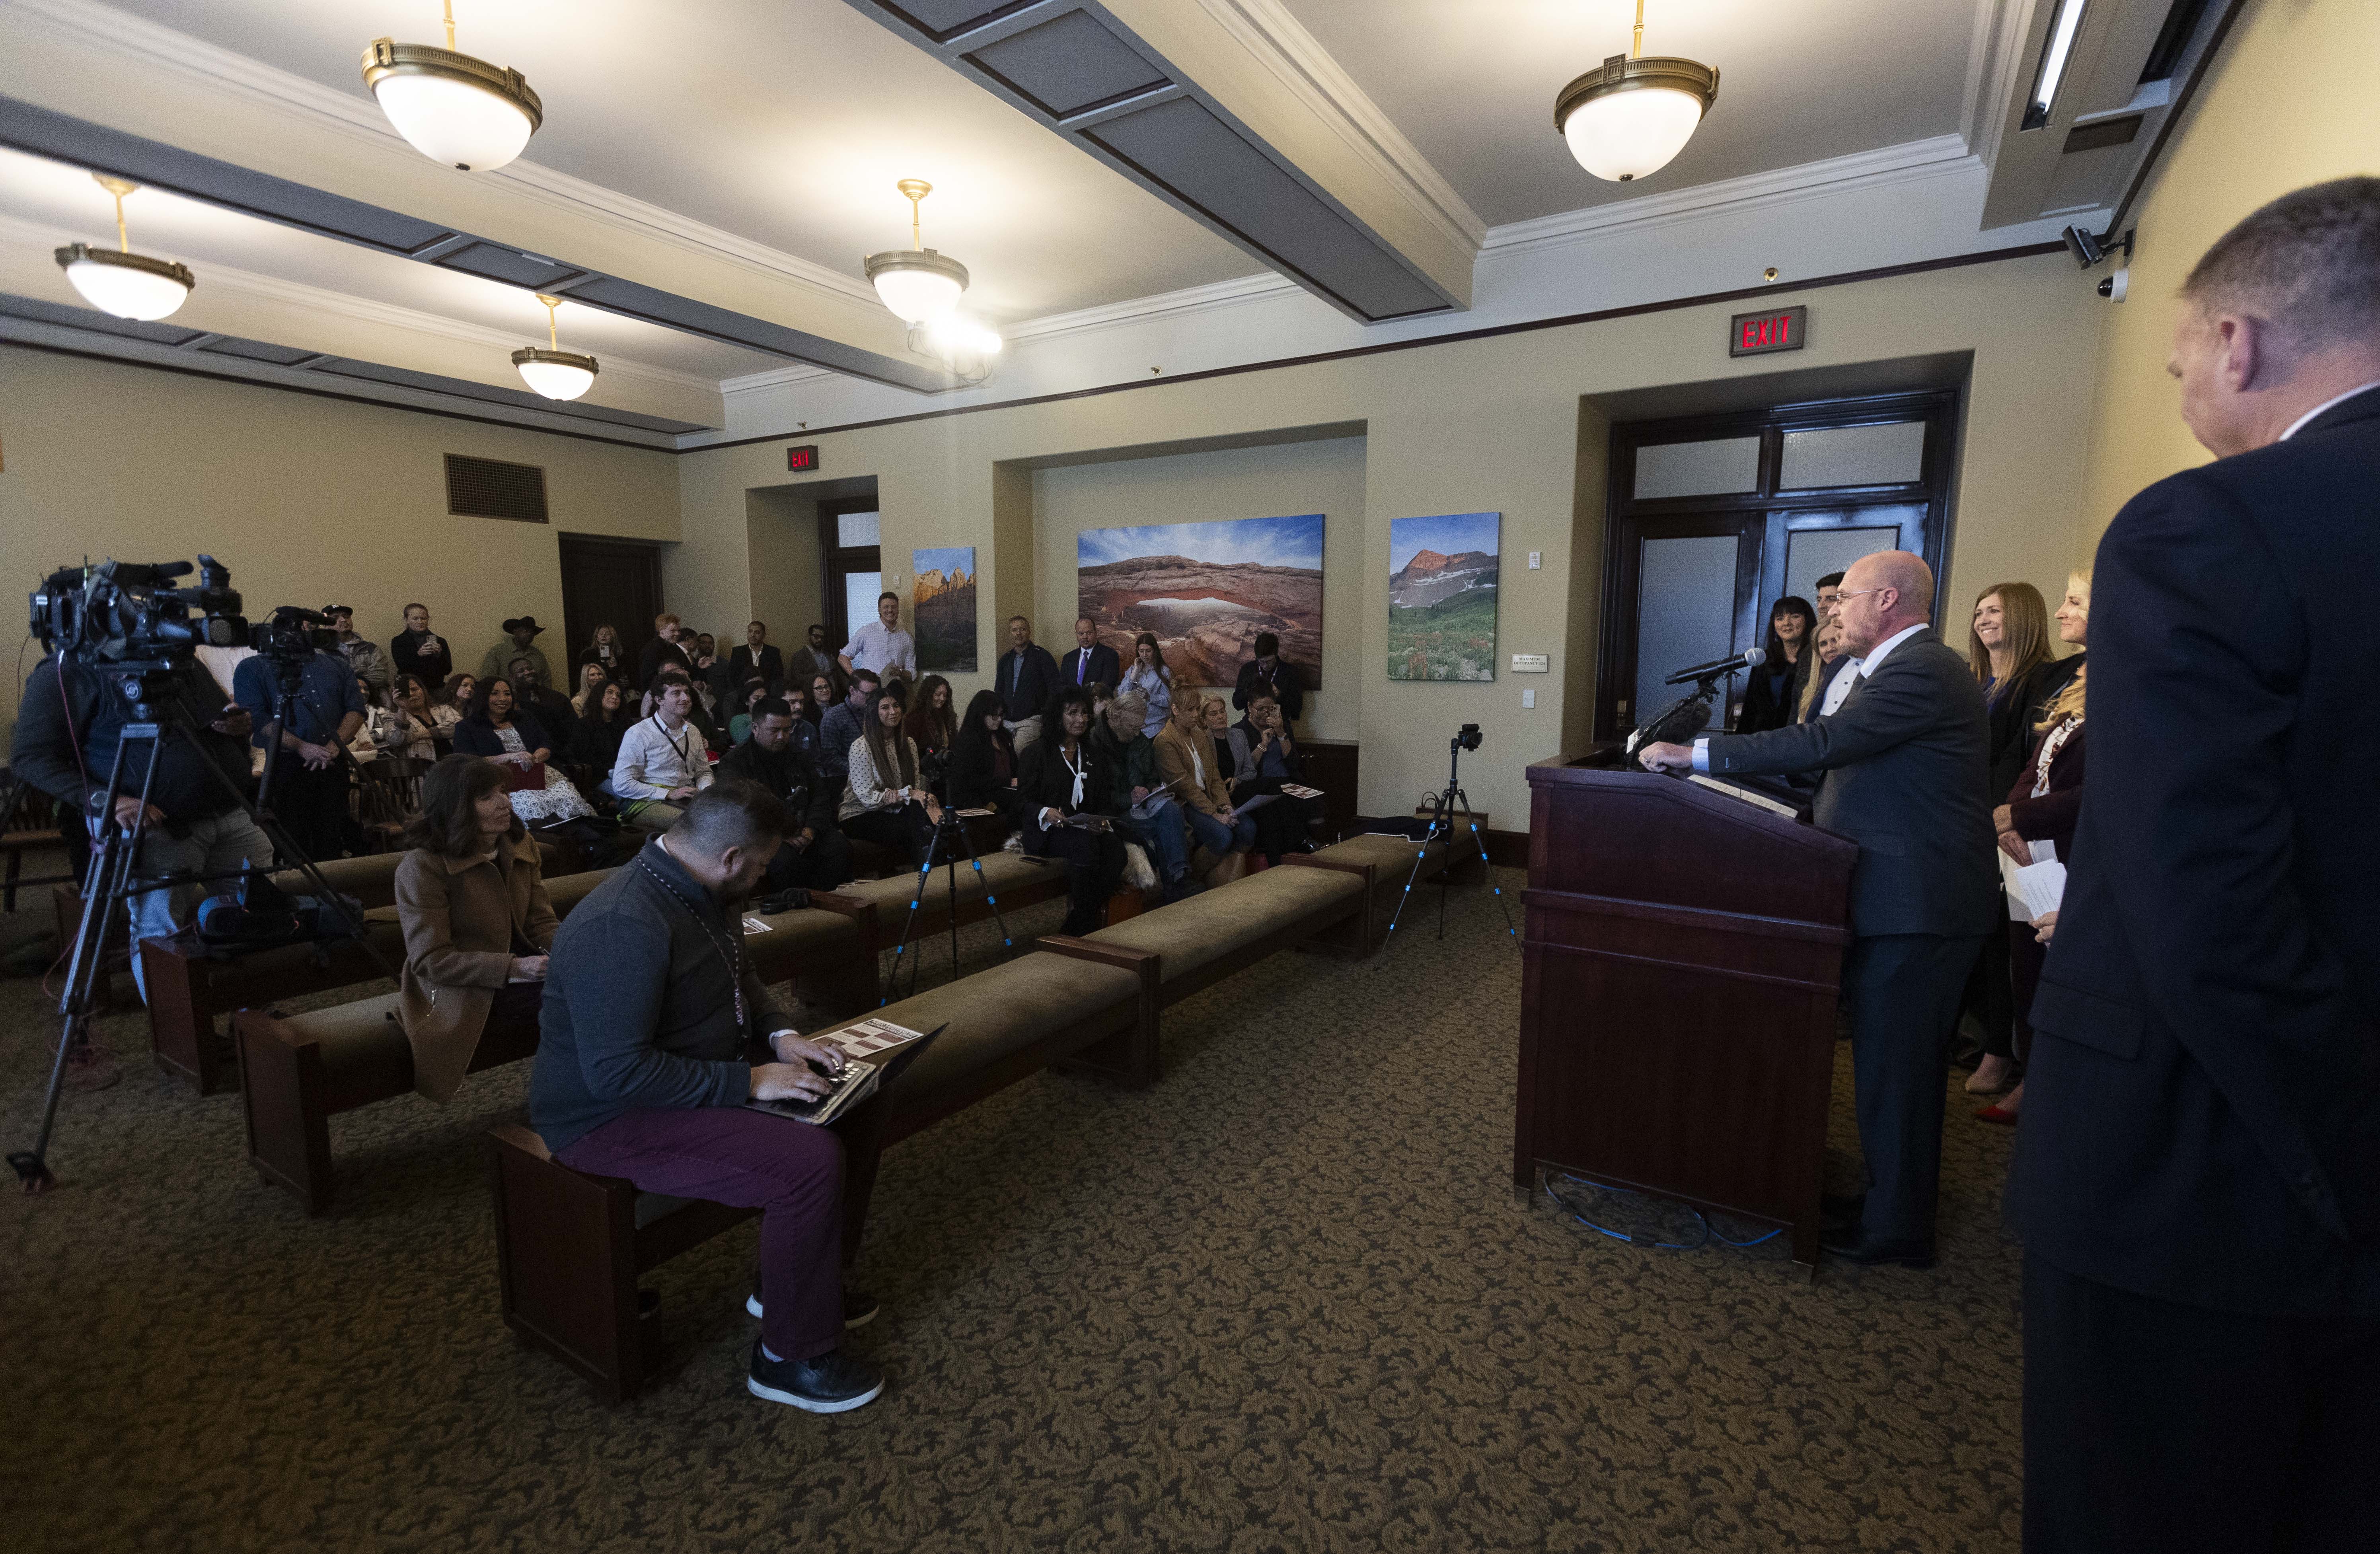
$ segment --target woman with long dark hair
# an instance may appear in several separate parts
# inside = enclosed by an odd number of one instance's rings
[[[490,1016],[500,1012],[515,1023],[535,1020],[541,999],[547,954],[559,926],[541,880],[540,854],[509,803],[504,768],[466,754],[442,759],[423,779],[420,808],[404,833],[410,850],[397,867],[394,892],[406,947],[400,990],[401,1026],[413,1052],[415,1088],[432,1102],[449,1101],[468,1070]]]
[[[912,865],[920,861],[942,812],[940,802],[920,780],[917,746],[901,731],[905,714],[901,693],[881,686],[870,702],[861,735],[850,753],[846,788],[837,819],[847,836],[881,844],[902,854]]]
[[[1096,746],[1087,737],[1092,719],[1091,698],[1085,688],[1068,686],[1054,698],[1045,718],[1044,735],[1021,753],[1017,811],[1025,854],[1059,859],[1068,870],[1070,910],[1059,931],[1068,935],[1088,934],[1103,925],[1107,902],[1116,893],[1124,865],[1123,840],[1110,825],[1093,815],[1088,829],[1068,821],[1086,811],[1104,786]]]
[[[510,793],[514,812],[526,823],[541,824],[594,816],[595,811],[562,771],[550,737],[531,712],[516,704],[510,682],[501,675],[481,680],[468,716],[455,729],[456,751],[514,767],[525,776],[509,779],[518,783],[542,765],[543,783]]]
[[[1799,596],[1782,596],[1772,606],[1765,646],[1766,662],[1748,672],[1749,682],[1735,728],[1738,734],[1762,732],[1791,723],[1803,684],[1816,666],[1814,641],[1817,616],[1814,606]]]
[[[998,692],[988,689],[978,692],[971,699],[955,733],[947,788],[950,804],[956,808],[990,808],[1008,817],[1016,788],[1017,764],[1012,734],[1004,725],[1003,705]]]
[[[635,707],[627,687],[616,680],[599,687],[592,695],[578,722],[571,762],[592,770],[607,777],[616,760],[622,737],[637,720]]]
[[[434,742],[442,754],[452,750],[455,728],[468,716],[470,703],[476,694],[477,677],[467,672],[458,672],[450,675],[431,696],[431,720]]]
[[[1147,700],[1142,727],[1143,735],[1153,739],[1170,721],[1172,693],[1172,675],[1163,660],[1158,638],[1151,633],[1144,632],[1135,638],[1133,662],[1124,671],[1116,686],[1117,694],[1137,690]]]
[[[437,759],[433,714],[430,692],[419,676],[407,673],[398,674],[393,686],[390,698],[392,737],[382,745],[382,753],[426,760]]]

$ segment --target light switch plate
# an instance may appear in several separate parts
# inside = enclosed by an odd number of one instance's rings
[[[1530,551],[1527,554],[1527,565],[1529,569],[1541,569],[1541,552],[1536,551]]]
[[[1535,688],[1524,688],[1522,693],[1522,704],[1524,709],[1534,709],[1536,702],[1535,698],[1536,694]]]

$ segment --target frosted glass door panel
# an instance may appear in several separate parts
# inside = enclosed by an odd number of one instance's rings
[[[1779,489],[1790,491],[1916,482],[1921,477],[1926,422],[1908,422],[1791,431],[1783,433]]]
[[[874,546],[880,544],[880,516],[879,512],[846,513],[836,516],[837,547],[842,548]]]
[[[852,632],[856,634],[863,625],[876,622],[879,597],[883,591],[880,572],[853,572],[844,575],[846,615]]]
[[[1645,445],[1636,450],[1633,496],[1639,500],[1755,492],[1758,484],[1759,438],[1755,436]]]
[[[1816,604],[1816,577],[1847,569],[1853,562],[1868,554],[1898,548],[1900,531],[1897,525],[1874,528],[1795,530],[1788,536],[1785,594],[1801,597]]]
[[[1689,687],[1665,687],[1661,680],[1679,669],[1728,657],[1732,644],[1738,538],[1731,535],[1649,539],[1643,542],[1639,580],[1636,700],[1627,722],[1633,727]],[[1714,709],[1715,722],[1725,717],[1723,710]]]

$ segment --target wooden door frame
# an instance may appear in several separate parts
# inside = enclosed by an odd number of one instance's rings
[[[611,622],[619,635],[625,662],[632,667],[638,663],[643,648],[653,637],[652,614],[667,610],[660,543],[613,536],[564,532],[557,535],[557,571],[564,581],[564,631],[565,639],[566,682],[564,694],[575,694],[577,659],[587,645],[577,634],[583,629],[590,637],[594,622],[575,622],[568,586],[571,554],[610,554],[642,561],[650,571],[654,611],[630,623]]]
[[[830,651],[838,651],[850,641],[854,625],[848,618],[846,591],[843,579],[849,573],[873,570],[882,576],[880,497],[873,495],[820,499],[817,504],[820,530],[823,619],[830,632]],[[873,511],[880,513],[880,545],[865,547],[840,546],[838,520],[844,515]]]

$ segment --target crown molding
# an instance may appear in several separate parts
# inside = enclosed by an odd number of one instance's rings
[[[1487,225],[1280,0],[1199,0],[1202,8],[1366,162],[1453,246],[1475,254],[1488,232]]]
[[[1997,151],[2010,109],[2010,79],[2018,66],[2029,23],[2031,0],[1978,0],[1960,120],[1969,148],[1988,163]]]
[[[796,363],[793,366],[723,380],[716,386],[724,396],[773,390],[820,378],[840,376],[829,369]]]
[[[9,14],[47,27],[79,47],[103,56],[137,62],[283,114],[313,132],[334,133],[382,144],[406,144],[370,98],[340,91],[90,0],[8,0]],[[702,254],[728,260],[791,285],[874,305],[877,294],[863,277],[849,275],[642,200],[523,159],[474,178],[509,187],[526,198]]]
[[[1982,165],[1969,152],[1963,135],[1951,133],[1919,140],[1546,216],[1490,229],[1481,251],[1484,260],[1587,242],[1607,236],[1719,215],[1732,215],[1795,203],[1807,199],[1973,171]]]
[[[1304,294],[1298,284],[1269,271],[1252,275],[1110,304],[1019,322],[1002,331],[1008,344],[1051,339],[1125,325],[1142,324],[1179,316],[1203,313],[1291,294]]]

